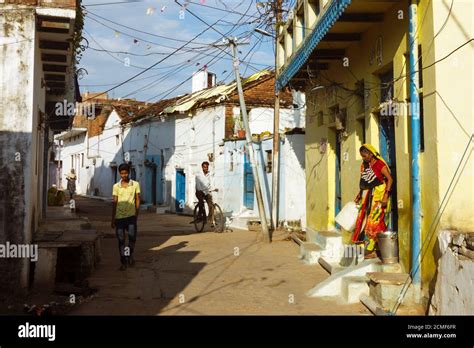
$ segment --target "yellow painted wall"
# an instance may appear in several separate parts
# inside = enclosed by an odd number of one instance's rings
[[[426,81],[423,88],[425,111],[425,142],[428,152],[424,157],[423,208],[425,214],[423,220],[423,240],[431,239],[422,269],[423,282],[433,284],[432,280],[436,270],[437,250],[435,246],[438,232],[443,229],[452,229],[464,231],[474,231],[474,163],[472,143],[466,155],[466,160],[461,168],[461,174],[452,191],[441,208],[445,207],[438,226],[428,235],[430,227],[435,219],[435,215],[447,191],[470,137],[474,131],[473,123],[474,69],[474,43],[471,42],[444,60],[425,70],[423,76]],[[428,11],[427,22],[423,25],[421,34],[424,38],[425,48],[423,63],[425,67],[442,58],[473,37],[474,2],[470,0],[454,1],[451,14],[449,10],[452,1],[431,1]],[[438,34],[435,43],[431,44],[433,35]],[[424,11],[424,6],[418,10]],[[432,180],[437,179],[436,185]],[[427,4],[423,0],[422,5]]]
[[[358,192],[361,159],[358,148],[363,144],[361,124],[356,117],[365,113],[365,120],[366,142],[374,144],[378,149],[379,141],[379,130],[376,116],[370,113],[370,109],[378,104],[380,99],[379,80],[375,73],[382,69],[388,70],[390,64],[394,56],[399,55],[400,62],[394,60],[394,76],[398,75],[403,63],[406,41],[404,28],[408,25],[407,17],[400,21],[397,17],[397,7],[393,6],[384,23],[373,26],[371,31],[364,33],[362,40],[346,49],[346,55],[349,59],[349,68],[342,67],[339,61],[331,63],[330,69],[324,72],[324,77],[318,78],[318,85],[329,86],[332,80],[343,84],[346,88],[354,90],[356,79],[364,80],[366,88],[372,88],[368,97],[370,107],[364,111],[363,102],[364,97],[357,97],[341,88],[337,88],[337,103],[340,109],[347,108],[347,121],[346,128],[348,135],[341,144],[341,154],[347,153],[347,161],[342,160],[341,176],[342,206],[354,199]],[[333,139],[333,146],[328,147],[328,155],[324,157],[322,165],[327,166],[327,174],[323,177],[316,177],[308,171],[319,158],[307,153],[307,187],[314,187],[325,188],[324,203],[319,204],[320,195],[308,195],[308,199],[313,199],[313,202],[308,201],[307,208],[308,225],[316,229],[327,228],[334,228],[335,194],[335,152]],[[320,111],[329,116],[327,89],[321,89],[311,93],[310,85],[307,90],[308,110],[308,115],[317,115]],[[307,149],[321,140],[322,135],[334,134],[334,130],[330,129],[327,124],[319,127],[317,122],[307,122]],[[380,66],[375,62],[369,66],[369,57],[376,40],[380,35],[383,39],[383,62]],[[402,119],[396,122],[397,136],[406,128],[406,119]],[[407,168],[409,161],[401,159],[398,165],[401,172],[409,173]],[[405,141],[397,142],[397,146],[405,150],[405,157],[407,151],[406,137],[400,137]],[[410,229],[406,226],[409,220],[402,215],[400,222],[403,227],[403,219],[407,220],[403,229],[407,234]],[[395,94],[401,89],[401,99],[405,97],[403,83],[396,89]],[[401,196],[405,195],[409,200],[409,186],[404,193],[402,189]],[[402,243],[404,238],[409,241],[408,237],[401,233]],[[325,224],[312,224],[323,220]],[[402,180],[406,180],[401,173]],[[311,103],[314,99],[317,103]]]
[[[384,22],[372,26],[370,30],[364,33],[361,40],[346,49],[346,55],[349,59],[349,69],[341,66],[340,61],[331,62],[330,69],[306,87],[308,118],[306,135],[307,191],[307,212],[308,226],[317,230],[334,228],[335,157],[334,146],[328,146],[326,154],[320,155],[318,147],[321,139],[331,139],[332,132],[327,123],[319,127],[317,117],[319,112],[329,115],[327,88],[311,91],[315,85],[329,86],[335,80],[348,89],[356,89],[355,79],[364,79],[366,88],[371,88],[369,96],[370,108],[365,111],[366,141],[379,148],[379,131],[377,117],[369,111],[380,102],[380,91],[378,74],[393,67],[394,78],[402,76],[395,84],[394,96],[404,102],[407,97],[407,81],[404,77],[409,67],[404,55],[408,49],[408,8],[406,2],[400,1],[386,13]],[[473,112],[472,101],[473,91],[472,44],[457,56],[455,70],[449,61],[423,71],[425,151],[420,156],[423,213],[422,222],[423,239],[427,237],[427,232],[439,207],[441,198],[448,186],[468,137],[473,131]],[[472,1],[455,1],[450,20],[436,40],[436,44],[430,45],[434,35],[442,25],[447,15],[450,1],[438,0],[431,1],[421,0],[418,11],[419,41],[422,46],[424,66],[444,56],[472,36]],[[411,205],[411,120],[405,109],[404,114],[395,119],[397,174],[397,197],[402,206],[398,209],[399,241],[401,263],[407,271],[410,267],[412,210]],[[350,95],[343,89],[337,88],[337,100],[340,109],[347,108],[347,136],[341,144],[341,154],[348,153],[348,161],[342,161],[342,206],[353,199],[358,192],[360,157],[358,150],[362,142],[360,124],[355,118],[364,111],[359,98]],[[471,158],[444,214],[440,227],[473,230],[474,225],[473,214],[459,207],[466,207],[473,211],[473,159]],[[435,261],[434,235],[423,263],[422,274],[424,287],[426,290],[436,272]],[[383,40],[382,64],[369,64],[369,56],[379,35]],[[457,117],[457,122],[439,97],[433,91],[440,93]],[[399,10],[403,11],[404,18],[399,20]]]

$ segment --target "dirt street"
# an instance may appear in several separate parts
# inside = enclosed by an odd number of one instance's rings
[[[268,244],[261,242],[257,232],[236,231],[219,234],[212,232],[195,233],[190,217],[170,214],[161,215],[142,211],[138,223],[138,236],[135,253],[136,266],[119,272],[119,257],[115,231],[110,228],[111,204],[95,199],[77,198],[78,214],[89,218],[94,228],[104,233],[101,264],[89,280],[91,286],[99,289],[91,301],[82,304],[72,311],[72,315],[289,315],[369,315],[368,311],[360,304],[347,305],[331,300],[306,297],[305,292],[329,276],[319,265],[304,265],[298,258],[298,247],[293,241],[281,241]]]

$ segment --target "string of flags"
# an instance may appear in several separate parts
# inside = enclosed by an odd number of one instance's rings
[[[185,13],[187,9],[191,2],[191,0],[184,0],[183,4],[179,10],[179,19],[185,19]],[[149,6],[146,10],[145,14],[148,16],[152,16],[157,12],[157,8],[153,6]],[[162,5],[160,8],[160,12],[163,13],[168,10],[168,6]],[[121,37],[121,32],[117,30],[114,30],[114,37],[117,38]],[[140,44],[140,40],[133,37],[133,44],[139,46]],[[125,65],[130,67],[129,59],[128,56],[125,60]],[[145,48],[149,51],[152,47],[152,45],[146,44]],[[199,0],[200,5],[205,5],[206,0]],[[202,67],[203,71],[207,69],[207,65],[203,65]],[[192,63],[189,58],[186,63]],[[194,65],[196,66],[200,66],[199,62]],[[159,2],[161,0],[156,0]],[[121,54],[116,54],[119,56]]]

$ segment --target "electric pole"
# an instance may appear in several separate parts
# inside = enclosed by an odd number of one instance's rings
[[[280,101],[279,92],[275,90],[274,120],[273,141],[273,148],[272,171],[272,210],[271,212],[272,228],[274,232],[278,227],[278,222],[279,218],[278,214],[279,198],[279,172],[280,167],[279,163],[280,147],[280,135],[279,131],[280,117]],[[281,20],[281,14],[282,0],[274,0],[275,22],[275,76],[274,78],[276,87],[277,70],[278,66],[278,37],[279,23]]]
[[[239,61],[237,55],[237,44],[234,39],[229,39],[229,44],[231,48],[233,57],[233,68],[235,75],[239,97],[241,111],[246,133],[246,140],[253,175],[254,179],[256,195],[263,236],[266,243],[271,241],[268,227],[266,217],[264,204],[259,175],[257,168],[257,164],[254,151],[252,138],[244,96],[239,70]]]

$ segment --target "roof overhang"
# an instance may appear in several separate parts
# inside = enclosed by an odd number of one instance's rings
[[[55,136],[54,139],[57,140],[66,140],[75,136],[85,133],[87,133],[87,128],[72,128],[71,130],[64,132]]]
[[[337,21],[351,1],[352,0],[332,0],[329,6],[317,23],[315,27],[311,32],[309,36],[302,45],[299,50],[295,53],[294,57],[290,63],[281,73],[278,77],[275,84],[275,89],[279,91],[284,88],[303,66],[310,56],[313,51],[333,25]]]
[[[383,22],[385,14],[391,7],[397,4],[399,0],[330,0],[328,7],[318,20],[313,28],[299,48],[289,59],[287,63],[282,67],[276,81],[275,87],[277,91],[282,89],[290,83],[296,87],[302,87],[309,76],[317,76],[321,70],[327,70],[332,62],[339,61],[346,57],[346,49],[362,39],[362,35],[371,28],[374,24]]]

